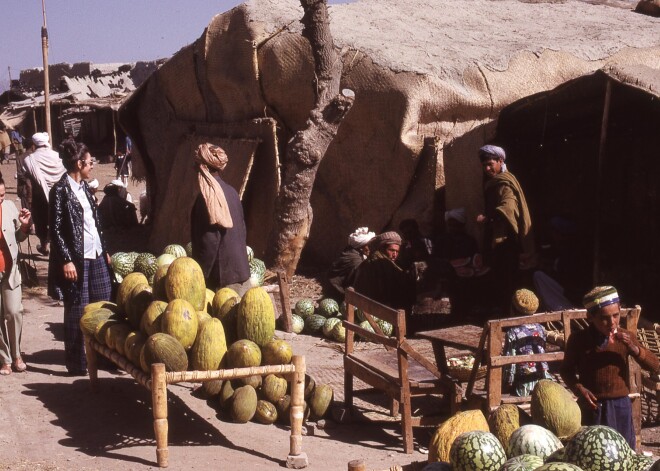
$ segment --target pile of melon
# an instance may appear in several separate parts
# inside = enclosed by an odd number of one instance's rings
[[[532,393],[531,416],[517,406],[509,404],[500,406],[487,419],[479,409],[457,413],[437,428],[429,446],[429,464],[423,470],[448,471],[633,471],[660,470],[660,462],[653,466],[653,459],[634,452],[623,437],[613,429],[603,426],[581,427],[581,412],[570,392],[557,383],[550,380],[541,380]]]
[[[149,374],[153,363],[163,363],[167,371],[212,370],[286,364],[291,362],[292,350],[287,341],[275,339],[275,312],[270,296],[262,287],[250,288],[242,298],[230,288],[223,288],[214,293],[206,288],[202,270],[195,260],[186,256],[184,251],[169,263],[158,268],[150,282],[143,272],[131,272],[124,277],[117,292],[116,303],[108,302],[91,303],[86,307],[79,324],[83,333],[114,350]],[[233,381],[210,381],[202,384],[207,397],[218,396],[220,405],[228,410],[232,419],[238,422],[246,422],[252,419],[265,423],[272,423],[282,411],[286,411],[287,381],[274,375],[264,377],[255,376]],[[332,389],[327,386],[317,386],[311,379],[306,396],[312,416],[317,419],[325,415],[332,400]]]
[[[322,298],[316,304],[311,298],[303,298],[296,302],[292,316],[292,328],[295,333],[299,333],[303,332],[312,335],[321,335],[331,340],[341,342],[345,342],[346,331],[342,321],[346,313],[346,303],[340,305],[333,298]],[[373,318],[385,335],[391,336],[393,331],[392,324],[381,319]],[[374,331],[372,327],[366,319],[361,311],[356,310],[355,314],[356,318],[355,321],[360,323],[360,326],[372,332]]]

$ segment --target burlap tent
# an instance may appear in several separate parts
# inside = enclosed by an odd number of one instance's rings
[[[314,222],[304,255],[321,262],[333,259],[355,227],[365,225],[378,232],[414,216],[429,231],[434,219],[434,201],[439,189],[446,189],[447,207],[466,206],[471,217],[481,210],[481,175],[475,151],[495,135],[500,110],[522,98],[550,90],[563,83],[615,64],[642,64],[656,71],[660,68],[660,21],[625,9],[573,1],[563,3],[469,0],[363,0],[352,3],[330,5],[331,28],[343,62],[342,86],[356,91],[356,100],[322,162],[313,191]],[[252,0],[214,18],[198,40],[177,53],[142,85],[120,111],[121,123],[134,140],[139,153],[135,174],[147,178],[153,201],[154,221],[151,250],[159,250],[167,243],[188,241],[190,208],[197,193],[191,149],[202,140],[216,141],[226,148],[232,165],[240,166],[227,178],[238,188],[244,188],[243,201],[247,216],[249,241],[259,255],[264,253],[271,225],[284,146],[292,134],[303,126],[313,103],[313,69],[310,46],[300,34],[302,9],[295,0]]]

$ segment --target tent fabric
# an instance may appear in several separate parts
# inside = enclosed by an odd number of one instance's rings
[[[447,207],[466,207],[471,233],[478,231],[472,218],[482,210],[481,177],[476,150],[494,136],[499,111],[513,102],[606,67],[644,67],[656,72],[660,69],[660,21],[619,8],[574,1],[559,3],[525,3],[512,0],[389,0],[364,0],[330,6],[331,31],[343,64],[341,87],[353,90],[357,97],[320,165],[312,196],[314,219],[305,253],[319,261],[331,261],[355,227],[367,226],[379,232],[394,227],[404,218],[416,218],[427,232],[433,219],[433,197],[445,183]],[[207,125],[206,135],[230,139],[260,139],[244,197],[249,240],[263,256],[274,214],[274,199],[279,185],[279,154],[295,132],[303,129],[314,102],[314,68],[309,43],[301,35],[302,7],[294,0],[252,0],[213,18],[200,39],[181,50],[148,79],[119,111],[121,124],[135,139],[149,183],[164,201],[172,174],[185,175],[190,155],[180,149],[192,129]],[[179,198],[173,205],[156,202],[152,249],[157,251],[164,240],[185,241],[188,199]],[[181,225],[171,225],[172,214],[181,215]],[[423,151],[429,138],[437,144],[431,150]],[[269,125],[258,124],[264,117],[271,121]],[[157,216],[167,208],[167,217]]]

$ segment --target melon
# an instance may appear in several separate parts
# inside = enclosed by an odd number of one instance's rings
[[[167,254],[172,256],[175,258],[190,256],[187,253],[185,248],[180,245],[176,244],[171,244],[166,246],[163,250],[163,254]]]
[[[264,283],[266,268],[265,263],[261,260],[257,258],[253,258],[249,262],[249,266],[251,286],[256,287],[261,287]]]
[[[227,338],[227,343],[230,344],[237,340],[237,319],[240,299],[238,297],[234,297],[227,300],[219,310],[215,317],[219,319],[222,322],[225,329],[225,333]]]
[[[224,331],[222,324],[218,319],[213,318],[208,321],[203,323],[197,336],[191,352],[191,361],[192,367],[196,370],[216,370],[220,369],[225,356],[227,352],[227,348]]]
[[[213,291],[207,288],[205,292],[205,308],[202,310],[210,314],[212,314],[212,302],[214,298],[215,294]]]
[[[274,307],[269,295],[263,288],[256,287],[248,290],[240,301],[237,316],[237,334],[239,339],[247,339],[256,343],[257,345],[262,346],[272,340],[275,330],[275,318]]]
[[[322,331],[324,336],[330,338],[332,337],[332,329],[334,328],[336,324],[341,322],[341,319],[336,317],[331,317],[327,319],[326,320],[323,327],[322,326]]]
[[[144,274],[137,272],[133,272],[125,276],[117,291],[116,303],[120,311],[127,314],[127,304],[130,299],[130,295],[133,289],[136,285],[143,284],[150,284]]]
[[[565,447],[563,447],[552,453],[552,454],[545,458],[544,462],[546,463],[557,462],[564,462],[565,460]]]
[[[198,334],[203,323],[211,319],[212,319],[211,315],[209,314],[205,311],[196,311],[196,312],[198,319]]]
[[[506,462],[506,455],[503,448],[495,436],[489,432],[476,430],[460,434],[455,440],[450,449],[450,461],[453,471],[498,471],[502,465]]]
[[[202,383],[202,387],[201,388],[206,398],[212,398],[220,393],[223,385],[223,380],[209,380],[211,381],[206,381]]]
[[[336,324],[333,328],[331,332],[331,335],[334,340],[338,342],[345,342],[346,336],[346,330],[342,322]]]
[[[303,331],[304,327],[304,319],[296,314],[292,314],[291,317],[291,328],[293,333],[299,334]]]
[[[235,390],[231,401],[230,414],[234,422],[241,423],[246,423],[252,419],[256,412],[257,404],[258,401],[256,391],[252,386],[246,385]]]
[[[633,454],[632,460],[628,465],[628,471],[649,471],[651,467],[655,461],[652,457],[646,456],[642,454]]]
[[[275,405],[270,402],[263,400],[258,400],[254,418],[256,422],[269,425],[274,423],[277,419],[278,415]]]
[[[134,265],[134,261],[131,256],[124,252],[117,252],[111,256],[111,266],[114,272],[122,277],[124,277],[133,271]]]
[[[157,269],[153,279],[152,285],[152,289],[153,295],[155,299],[163,301],[167,301],[167,296],[165,288],[166,279],[169,265],[165,266],[162,266]]]
[[[270,402],[275,403],[281,399],[287,392],[288,382],[284,379],[272,374],[266,376],[263,380],[262,386],[260,391],[263,398]]]
[[[140,329],[142,316],[154,299],[151,287],[147,284],[141,283],[134,286],[130,293],[126,302],[126,312],[129,323],[136,329]]]
[[[272,340],[263,346],[261,350],[262,356],[262,365],[273,365],[288,364],[291,362],[292,354],[292,348],[290,344],[283,340],[278,339],[276,340]]]
[[[581,428],[581,412],[579,407],[570,392],[565,388],[559,384],[551,380],[544,379],[539,381],[532,392],[531,399],[531,415],[535,424],[539,425],[548,429],[561,439],[565,439],[576,433]]]
[[[161,316],[165,310],[168,304],[164,301],[154,300],[149,305],[142,316],[140,326],[140,330],[148,336],[153,335],[161,330]]]
[[[233,368],[253,367],[260,366],[262,357],[260,347],[252,341],[244,339],[237,341],[230,345],[227,352],[227,359],[228,367]]]
[[[336,300],[329,298],[324,298],[319,302],[318,313],[326,318],[331,317],[337,316],[339,313],[339,306]]]
[[[535,471],[584,471],[580,467],[567,463],[555,462],[557,463],[548,463],[541,466],[535,469]]]
[[[449,461],[451,446],[456,438],[463,433],[473,431],[488,431],[489,427],[485,417],[481,410],[468,410],[454,415],[440,425],[436,430],[432,437],[428,447],[429,451],[428,458],[428,462],[445,461]]]
[[[262,376],[258,375],[253,375],[234,380],[234,387],[237,388],[243,385],[248,385],[252,386],[255,390],[259,389],[262,385],[263,380]]]
[[[87,314],[88,312],[96,310],[102,308],[108,309],[114,313],[118,313],[120,312],[116,304],[109,301],[98,301],[86,305],[83,309],[83,315]]]
[[[308,400],[314,391],[316,386],[316,382],[314,378],[308,374],[305,374],[305,379],[304,400]]]
[[[137,331],[133,331],[127,335],[124,345],[124,353],[127,358],[132,363],[137,366],[141,365],[140,364],[139,359],[140,352],[148,337],[141,332]]]
[[[97,342],[103,345],[106,345],[106,331],[113,325],[119,324],[122,322],[119,320],[110,318],[105,320],[102,320],[98,323],[94,333],[94,337]]]
[[[143,372],[149,374],[150,372],[150,366],[147,362],[145,355],[145,347],[146,343],[145,341],[145,345],[143,345],[140,351],[139,358],[139,363],[138,363],[140,367]]]
[[[604,426],[586,426],[574,435],[567,444],[565,448],[565,461],[580,467],[584,471],[604,471],[625,470],[620,463],[629,463],[632,459],[634,453],[622,435],[612,428]]]
[[[94,336],[98,324],[111,318],[118,319],[120,318],[109,309],[105,308],[98,308],[83,314],[79,322],[80,328],[84,335],[90,336]]]
[[[231,402],[234,393],[234,389],[230,381],[224,381],[220,390],[218,397],[218,403],[222,409],[227,410]]]
[[[222,307],[228,299],[235,298],[240,301],[240,297],[236,291],[228,287],[223,287],[218,290],[214,295],[213,299],[211,303],[211,310],[210,312],[213,316],[218,317]]]
[[[179,257],[171,263],[168,269],[165,284],[165,289],[168,301],[172,301],[176,299],[182,299],[187,301],[193,306],[195,311],[199,310],[203,310],[206,302],[206,289],[204,277],[202,270],[198,263],[190,257]]]
[[[364,321],[360,322],[359,326],[369,332],[374,333],[376,332],[374,330],[370,323],[366,320],[362,320]],[[368,338],[364,337],[362,338],[366,341],[370,341]]]
[[[140,253],[135,260],[134,266],[134,270],[138,272],[143,273],[148,280],[153,281],[153,278],[158,267],[155,256],[150,253]]]
[[[185,349],[176,338],[165,333],[156,333],[148,338],[143,347],[144,358],[147,368],[147,372],[150,366],[155,363],[163,363],[167,371],[185,371],[188,367],[188,358]]]
[[[544,464],[543,459],[538,456],[525,454],[518,456],[514,457],[506,461],[499,471],[533,471]]]
[[[246,246],[246,253],[248,261],[248,262],[252,261],[254,257],[254,253],[253,249],[250,246]]]
[[[309,405],[311,417],[316,420],[321,419],[325,416],[332,402],[334,393],[332,388],[328,385],[317,385],[310,398]]]
[[[313,314],[305,318],[305,331],[309,333],[315,333],[320,332],[324,325],[325,325],[326,319],[325,317],[317,314]]]
[[[509,457],[513,457],[528,454],[538,456],[544,459],[562,447],[561,441],[549,430],[537,425],[529,424],[520,427],[511,434],[506,450]]]
[[[161,331],[172,336],[181,343],[184,349],[191,349],[197,335],[198,325],[198,319],[195,308],[187,301],[183,299],[173,299],[167,306],[161,317]]]
[[[314,301],[308,298],[303,298],[296,302],[294,309],[295,313],[304,319],[310,315],[314,314]]]
[[[490,430],[498,439],[503,446],[507,446],[512,433],[523,425],[532,423],[531,417],[519,407],[513,404],[503,404],[491,413],[488,419],[488,423]]]
[[[110,325],[106,331],[105,336],[105,342],[108,347],[114,350],[123,355],[124,348],[123,344],[128,334],[132,331],[131,326],[126,323],[122,322],[117,322],[119,323]]]
[[[392,336],[393,332],[393,325],[390,323],[384,320],[376,318],[376,322],[385,336]]]
[[[159,256],[156,260],[157,269],[165,266],[169,266],[176,258],[175,256],[170,254],[164,253]]]

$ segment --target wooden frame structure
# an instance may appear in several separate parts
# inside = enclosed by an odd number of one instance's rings
[[[277,374],[286,377],[291,383],[291,395],[290,418],[291,423],[290,452],[287,458],[287,467],[303,468],[308,465],[307,456],[302,450],[302,429],[304,413],[305,361],[304,356],[293,356],[292,364],[229,369],[210,371],[194,371],[166,372],[164,363],[151,365],[151,376],[145,373],[119,353],[99,343],[95,339],[85,336],[85,342],[88,370],[92,391],[99,391],[97,360],[97,352],[127,372],[140,384],[152,392],[152,399],[157,463],[159,467],[167,467],[169,463],[168,436],[167,385],[183,382],[204,382],[214,380],[226,380],[242,378],[256,375],[265,376],[269,374]]]
[[[531,401],[529,396],[522,397],[502,395],[502,380],[503,368],[508,365],[530,362],[553,362],[562,361],[564,357],[563,351],[526,355],[509,356],[503,355],[503,345],[505,329],[516,326],[533,323],[544,324],[550,322],[562,322],[563,338],[567,341],[571,334],[571,323],[576,320],[587,318],[587,310],[568,310],[536,314],[536,315],[486,321],[475,357],[475,363],[466,388],[466,399],[473,397],[478,397],[484,400],[486,409],[489,413],[504,403],[515,404],[523,404]],[[641,396],[642,378],[640,366],[629,356],[628,369],[629,395],[632,401],[633,419],[637,443],[641,445]],[[636,335],[641,308],[637,305],[635,308],[621,309],[621,327]],[[487,373],[485,382],[486,396],[473,394],[477,370],[481,364],[487,364]]]
[[[346,335],[344,361],[345,379],[345,403],[348,411],[352,411],[353,401],[353,376],[357,377],[370,385],[375,389],[385,392],[391,399],[391,416],[397,416],[401,405],[402,432],[405,453],[413,453],[412,427],[441,423],[441,417],[412,417],[411,404],[411,397],[432,394],[443,394],[449,398],[450,410],[452,414],[459,410],[462,397],[462,389],[456,382],[438,370],[435,364],[416,351],[406,338],[406,328],[405,311],[395,310],[370,299],[349,288],[346,292],[347,315],[343,323],[346,329]],[[385,347],[386,352],[368,353],[356,353],[354,347],[355,334]],[[368,331],[355,323],[355,309],[360,309],[375,332]],[[384,320],[392,324],[394,329],[394,337],[385,336],[374,317]]]

